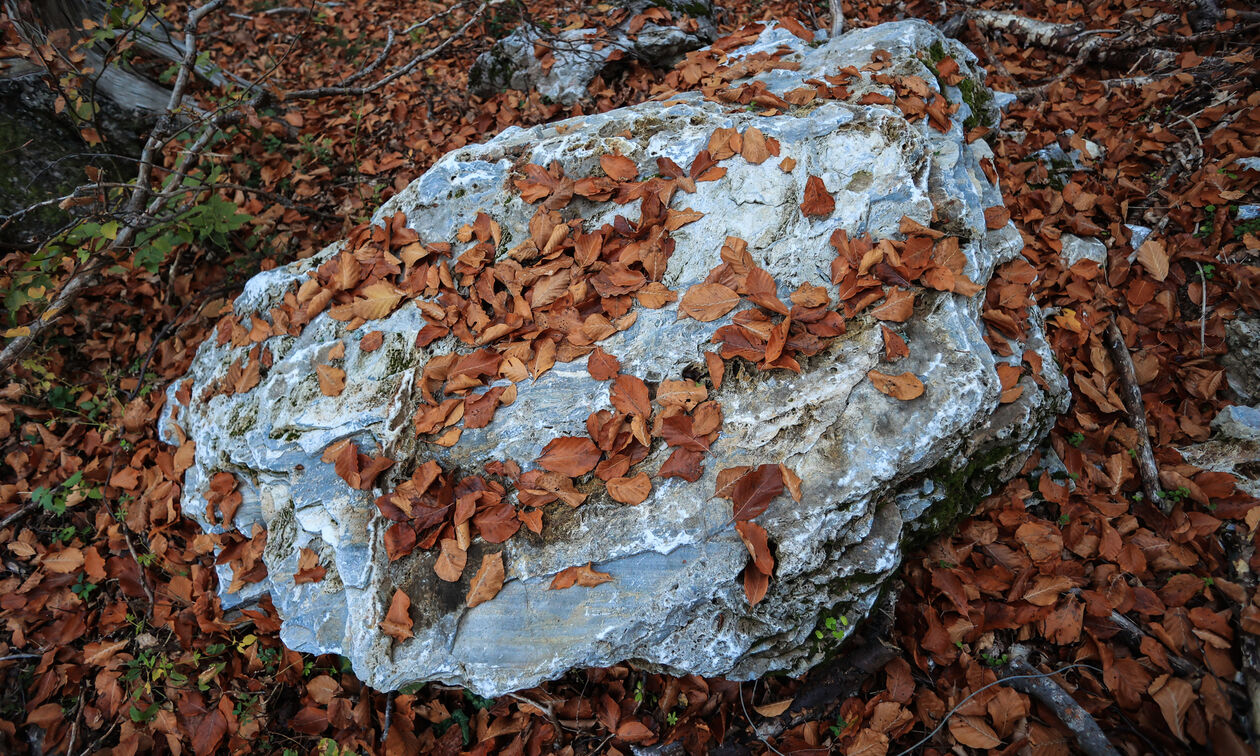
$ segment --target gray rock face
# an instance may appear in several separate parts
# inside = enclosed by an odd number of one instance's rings
[[[1249,317],[1245,316],[1236,318],[1226,323],[1226,339],[1229,350],[1222,358],[1221,363],[1225,367],[1228,384],[1238,397],[1241,403],[1252,404],[1260,404],[1260,367],[1260,317]]]
[[[478,57],[469,75],[470,89],[478,96],[487,97],[507,88],[526,91],[535,90],[554,101],[569,107],[586,95],[588,86],[609,63],[615,54],[627,59],[637,58],[658,66],[667,66],[679,55],[705,46],[716,38],[711,0],[675,3],[634,0],[625,5],[625,18],[605,32],[593,28],[571,29],[550,33],[528,24],[522,25]],[[657,18],[632,28],[635,17],[649,10],[668,12],[677,25],[670,25]],[[536,47],[549,52],[551,60],[545,63],[536,53]]]
[[[1015,473],[1067,403],[1068,392],[1033,310],[1026,340],[1001,358],[986,343],[979,296],[920,290],[911,318],[891,325],[909,344],[910,356],[887,365],[879,323],[863,314],[796,374],[731,360],[720,389],[709,391],[725,416],[698,482],[652,477],[652,494],[636,507],[616,503],[596,484],[577,482],[591,496],[578,508],[549,504],[541,537],[523,529],[501,545],[473,540],[461,582],[444,583],[434,575],[435,552],[421,550],[391,563],[382,542],[387,522],[373,503],[427,459],[474,474],[491,460],[514,460],[530,470],[549,440],[585,434],[588,414],[610,407],[609,384],[591,379],[584,357],[518,383],[516,401],[447,449],[417,438],[411,420],[420,403],[415,381],[431,357],[473,349],[449,335],[419,349],[415,337],[426,321],[410,303],[354,332],[323,312],[298,335],[267,338],[274,362],[255,389],[199,399],[249,348],[204,343],[190,370],[192,401],[179,403],[180,381],[170,388],[163,438],[195,440],[195,464],[186,472],[184,511],[207,527],[205,494],[212,475],[233,472],[244,500],[232,525],[246,534],[258,523],[269,531],[264,557],[269,577],[224,601],[239,602],[268,591],[283,618],[282,639],[292,649],[349,656],[357,674],[379,690],[435,679],[494,696],[581,668],[628,660],[653,669],[750,679],[771,670],[803,671],[830,651],[813,632],[828,617],[857,621],[873,606],[910,540],[939,531],[977,494]],[[663,284],[680,293],[708,277],[727,236],[744,238],[755,261],[773,276],[782,300],[805,282],[839,295],[827,271],[836,253],[827,240],[840,227],[852,237],[899,238],[902,216],[960,237],[967,276],[981,285],[1022,247],[1014,225],[987,230],[983,209],[1001,204],[1001,190],[986,179],[979,160],[992,156],[984,140],[967,144],[961,124],[971,113],[956,87],[943,92],[958,108],[945,132],[908,120],[895,105],[852,105],[867,92],[894,94],[864,71],[848,102],[822,101],[767,117],[693,94],[525,130],[512,128],[485,143],[448,154],[376,213],[383,220],[401,210],[424,242],[456,241],[457,230],[485,210],[502,226],[502,251],[526,239],[537,206],[524,202],[510,181],[523,164],[562,164],[568,177],[592,176],[601,156],[619,151],[650,177],[660,156],[689,166],[716,128],[757,128],[780,143],[780,157],[756,164],[732,157],[722,178],[673,195],[671,209],[694,208],[704,216],[677,229]],[[766,71],[756,77],[778,94],[889,52],[885,74],[918,76],[939,87],[918,55],[940,44],[978,84],[983,74],[968,51],[925,23],[908,21],[854,31],[816,48],[773,26],[735,56],[787,46],[799,69]],[[621,362],[621,372],[652,382],[702,377],[713,334],[749,303],[710,323],[677,316],[677,303],[637,312],[635,323],[598,344]],[[800,502],[782,494],[757,519],[774,543],[776,563],[766,599],[750,607],[738,578],[749,555],[731,523],[731,503],[713,497],[718,471],[735,465],[786,464],[802,478]],[[255,276],[235,303],[236,314],[265,313],[344,246],[338,243],[314,258]],[[351,489],[320,456],[345,438],[398,461],[368,492]],[[502,553],[507,580],[495,598],[469,609],[464,600],[474,568],[488,552]],[[589,229],[636,215],[636,206],[576,200],[563,211]],[[1044,361],[1039,382],[1024,374],[1019,398],[1002,404],[998,364],[1018,364],[1027,349]],[[397,644],[378,628],[397,588],[410,595],[414,637]],[[902,402],[876,390],[866,374],[913,372],[926,386],[922,397]],[[343,344],[347,389],[337,397],[322,396],[313,369]],[[599,586],[549,590],[557,572],[590,562],[614,579]],[[830,217],[804,217],[799,207],[810,175],[820,177],[837,204]],[[328,574],[322,582],[294,584],[302,548],[314,550]],[[658,441],[634,469],[654,475],[671,451]],[[383,332],[383,346],[366,352],[358,341],[369,329]],[[783,156],[797,161],[790,173],[777,164]]]

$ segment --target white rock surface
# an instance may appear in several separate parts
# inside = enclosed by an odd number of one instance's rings
[[[712,4],[707,0],[693,0],[689,2],[655,2],[651,0],[635,0],[627,4],[628,14],[625,20],[605,31],[596,28],[566,29],[550,32],[525,23],[478,57],[470,73],[470,88],[474,94],[487,97],[507,88],[525,91],[534,90],[553,101],[569,106],[586,96],[588,86],[610,62],[610,58],[618,51],[628,58],[639,58],[658,66],[668,66],[679,55],[702,47],[716,38]],[[648,22],[635,32],[630,32],[630,21],[639,13],[658,6],[668,9],[676,20],[694,19],[695,28],[688,32],[678,26]],[[546,66],[536,53],[536,47],[551,53],[552,61]]]
[[[1081,260],[1086,259],[1091,260],[1102,266],[1106,266],[1107,258],[1106,245],[1100,240],[1090,237],[1081,237],[1068,233],[1063,233],[1061,237],[1062,248],[1061,256],[1064,260],[1066,267],[1071,267]]]
[[[850,321],[848,334],[805,363],[801,375],[732,364],[719,392],[725,422],[699,482],[654,479],[651,498],[632,508],[595,494],[577,510],[552,504],[542,538],[523,530],[499,547],[474,541],[462,584],[437,581],[431,551],[388,562],[374,492],[352,491],[319,456],[331,443],[347,438],[401,461],[377,482],[387,491],[416,463],[430,458],[474,472],[491,459],[513,459],[528,467],[551,438],[583,434],[586,415],[608,404],[608,385],[590,379],[583,359],[519,384],[519,396],[484,429],[467,431],[450,450],[417,441],[410,421],[418,402],[410,387],[429,356],[467,349],[451,336],[417,350],[414,335],[425,321],[411,305],[365,328],[385,332],[384,347],[366,354],[343,325],[322,314],[297,338],[274,337],[267,342],[276,359],[257,389],[181,408],[170,389],[174,418],[164,417],[163,438],[174,441],[176,422],[196,443],[196,459],[185,480],[184,511],[207,527],[203,494],[214,472],[233,471],[245,499],[233,525],[247,534],[255,522],[266,526],[268,578],[236,602],[267,590],[284,620],[281,636],[295,650],[346,654],[358,675],[379,690],[435,679],[494,696],[581,668],[631,660],[648,668],[750,679],[771,670],[803,671],[830,651],[812,633],[824,617],[862,618],[897,569],[906,540],[944,528],[975,496],[1016,471],[1067,402],[1067,388],[1043,336],[1035,306],[1027,343],[1013,345],[1014,358],[997,357],[984,341],[979,297],[921,292],[914,317],[899,326],[911,355],[892,366],[883,362],[880,328],[866,317]],[[658,155],[688,166],[716,127],[758,127],[798,163],[793,173],[732,158],[725,178],[675,196],[672,207],[700,210],[705,217],[678,230],[664,283],[679,292],[706,278],[727,235],[745,238],[754,259],[774,276],[783,297],[804,281],[829,288],[832,230],[894,238],[903,215],[966,238],[967,273],[978,283],[1020,252],[1021,238],[1013,225],[987,231],[983,211],[1002,199],[979,166],[988,145],[963,139],[964,102],[946,133],[906,121],[897,107],[824,102],[768,117],[706,100],[697,93],[526,130],[511,128],[485,144],[453,151],[379,210],[377,219],[402,211],[424,241],[453,241],[456,229],[484,209],[502,224],[506,249],[523,239],[535,207],[523,202],[508,180],[515,165],[561,162],[568,176],[588,176],[604,153],[619,149],[651,176]],[[778,93],[851,65],[863,67],[877,49],[891,52],[891,72],[936,81],[915,55],[939,42],[974,79],[983,76],[970,52],[925,23],[906,21],[851,32],[814,48],[779,28],[770,27],[750,49],[790,48],[801,69],[760,75]],[[711,498],[718,469],[782,461],[804,479],[801,503],[781,495],[759,519],[775,544],[777,563],[766,600],[750,608],[737,579],[748,555],[730,522],[730,503]],[[635,326],[601,343],[629,373],[654,382],[701,371],[712,334],[730,315],[709,324],[683,318],[670,308],[640,311]],[[255,276],[236,302],[237,314],[264,311],[340,245],[315,258]],[[508,578],[499,596],[470,610],[464,602],[468,579],[486,551],[502,551]],[[1025,348],[1042,355],[1047,391],[1025,376],[1019,400],[999,406],[998,361],[1018,361]],[[914,372],[926,386],[924,397],[903,403],[876,391],[865,375],[871,369]],[[311,363],[344,342],[348,389],[337,398],[321,396]],[[397,645],[377,628],[397,587],[411,595],[415,637]],[[243,350],[204,343],[190,370],[196,398]],[[838,205],[829,219],[803,218],[798,206],[810,174],[821,177]],[[547,589],[556,572],[590,561],[616,579],[593,588]],[[568,208],[594,227],[637,208],[580,201]],[[320,583],[293,584],[302,547],[316,551],[329,575]],[[655,473],[669,451],[656,447],[639,469]],[[853,92],[890,90],[866,79]]]

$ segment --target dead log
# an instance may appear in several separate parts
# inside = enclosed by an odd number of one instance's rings
[[[1105,334],[1104,340],[1117,370],[1119,383],[1119,393],[1129,416],[1130,425],[1136,433],[1138,448],[1134,450],[1142,482],[1143,492],[1148,501],[1166,514],[1171,513],[1171,502],[1167,500],[1161,488],[1159,474],[1151,445],[1145,410],[1132,359],[1122,334],[1113,318],[1109,321]]]

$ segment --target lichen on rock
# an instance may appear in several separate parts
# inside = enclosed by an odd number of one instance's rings
[[[185,483],[184,510],[209,530],[267,531],[264,578],[223,599],[238,603],[268,591],[282,618],[281,638],[294,650],[347,655],[362,679],[381,690],[436,679],[494,696],[581,668],[632,660],[648,668],[749,679],[772,670],[803,671],[824,653],[810,638],[824,615],[857,621],[870,610],[909,542],[946,528],[989,488],[1015,473],[1067,403],[1066,384],[1045,341],[1035,306],[1014,339],[985,327],[983,286],[998,267],[1018,258],[1022,239],[1011,224],[990,222],[1002,196],[981,163],[994,157],[983,140],[968,141],[962,123],[977,113],[923,62],[934,44],[959,66],[958,80],[984,81],[973,55],[925,23],[907,21],[855,31],[813,47],[780,27],[768,26],[727,58],[744,69],[723,87],[501,135],[447,155],[377,212],[374,223],[311,259],[256,275],[171,394],[163,438],[197,444]],[[801,479],[744,521],[763,527],[774,562],[763,600],[751,601],[744,584],[754,566],[719,481],[726,469],[778,465]],[[221,470],[234,473],[241,504],[227,523],[206,506],[212,477]],[[503,582],[491,599],[469,607],[470,583],[487,557],[503,560]],[[874,384],[870,373],[913,376],[922,394],[900,399]],[[311,584],[294,581],[302,548],[318,553],[329,577]],[[557,575],[589,565],[613,578],[553,590]],[[409,628],[381,629],[398,590],[410,597]],[[726,286],[739,299],[722,305],[687,299],[700,285]],[[681,449],[697,456],[675,476],[665,475]],[[815,179],[833,203],[803,204]],[[637,504],[629,481],[641,472],[651,488]],[[750,284],[753,269],[769,275],[769,288]],[[557,439],[574,449],[559,461]],[[898,340],[909,352],[891,363]]]

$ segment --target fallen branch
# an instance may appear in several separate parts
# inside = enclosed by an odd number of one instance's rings
[[[1137,436],[1137,448],[1135,452],[1144,494],[1148,500],[1165,514],[1171,513],[1171,502],[1166,499],[1160,486],[1159,474],[1151,445],[1145,410],[1132,358],[1113,316],[1106,329],[1104,339],[1118,372],[1120,395],[1130,418],[1130,424]]]
[[[1052,710],[1064,725],[1073,732],[1078,746],[1088,756],[1120,756],[1118,751],[1109,741],[1093,717],[1070,696],[1067,691],[1052,679],[1051,674],[1040,674],[1027,662],[1028,648],[1017,644],[1011,648],[1011,660],[999,671],[999,682],[1034,698]]]

